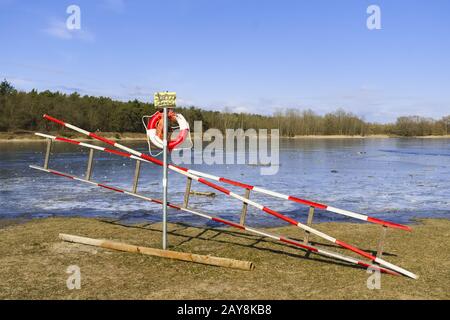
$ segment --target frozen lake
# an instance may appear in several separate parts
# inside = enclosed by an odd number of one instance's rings
[[[434,217],[450,218],[450,139],[436,139],[392,138],[388,139],[282,139],[280,147],[280,166],[277,174],[272,176],[260,176],[260,167],[247,165],[186,165],[190,168],[263,187],[276,191],[324,203],[336,207],[367,214],[394,222],[407,223],[413,218]],[[0,143],[0,218],[35,218],[53,216],[80,216],[116,218],[126,223],[161,221],[161,210],[158,205],[31,169],[29,165],[42,165],[46,143]],[[96,152],[93,180],[131,190],[134,171],[134,161],[117,156]],[[56,142],[49,168],[76,175],[84,175],[87,161],[87,151],[76,146]],[[189,204],[205,212],[239,222],[241,202],[219,193],[215,198],[192,196]],[[305,221],[308,208],[299,204],[252,193],[251,199],[289,216]],[[141,194],[161,198],[161,167],[143,163],[139,188]],[[186,178],[175,173],[169,173],[169,201],[182,204]],[[265,213],[249,207],[247,224],[258,226],[276,226],[286,224]],[[169,222],[183,221],[201,225],[206,221],[186,213],[169,210]],[[318,210],[316,216],[319,221],[356,221],[331,213]],[[142,152],[147,152],[147,142],[125,142],[125,144]],[[192,189],[196,191],[215,191],[194,181]],[[225,185],[240,194],[244,193],[243,189]]]

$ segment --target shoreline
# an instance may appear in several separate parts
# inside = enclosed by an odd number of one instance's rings
[[[156,248],[161,246],[161,223],[126,225],[110,219],[66,217],[36,219],[28,222],[8,225],[0,229],[0,254],[4,257],[0,261],[0,281],[4,289],[0,291],[0,299],[248,299],[445,299],[449,299],[450,274],[444,261],[450,261],[450,253],[447,249],[450,233],[450,221],[446,219],[420,219],[412,232],[389,231],[385,245],[385,259],[401,266],[419,275],[417,281],[400,276],[382,275],[380,291],[367,289],[367,270],[313,254],[308,256],[303,251],[288,245],[231,228],[196,227],[183,224],[168,223],[169,249],[227,258],[252,261],[256,267],[254,271],[242,271],[117,251],[61,241],[58,237],[59,232],[99,239],[105,239]],[[347,240],[365,250],[376,250],[380,230],[377,225],[327,222],[320,225],[322,231]],[[68,290],[66,285],[67,277],[67,267],[74,264],[79,266],[82,274],[81,290]],[[281,234],[301,241],[303,234],[293,226],[261,229]],[[348,254],[348,252],[312,236],[314,245],[336,252]]]
[[[450,139],[450,135],[422,136],[400,136],[392,135],[380,134],[378,135],[367,135],[363,136],[359,135],[302,135],[291,137],[282,137],[280,138],[299,139],[386,139],[397,138],[402,139],[400,138],[411,139]]]
[[[0,132],[0,143],[18,143],[22,142],[26,143],[31,142],[45,142],[46,140],[44,137],[37,136],[33,133],[22,133],[18,134],[5,132]],[[121,141],[146,141],[146,135],[143,133],[123,132],[125,133],[107,132],[102,132],[98,134],[100,134],[106,138],[109,139]],[[58,132],[48,132],[49,135],[61,136],[78,141],[86,142],[89,141],[96,141],[95,139],[89,138],[82,135],[73,134],[72,131],[70,134]]]
[[[358,135],[299,135],[292,137],[282,136],[281,139],[322,139],[326,140],[341,139],[389,139],[393,138],[416,139],[450,139],[450,135],[432,136],[410,136],[410,137],[379,134],[381,135],[368,135],[364,136]],[[37,136],[30,132],[19,133],[9,132],[0,132],[0,143],[13,143],[44,142],[44,138]],[[147,139],[145,133],[124,132],[125,133],[111,132],[100,132],[101,135],[109,139],[121,141],[146,141]],[[95,141],[94,139],[71,133],[72,134],[67,134],[56,132],[49,132],[50,135],[57,135],[66,137],[78,141]]]

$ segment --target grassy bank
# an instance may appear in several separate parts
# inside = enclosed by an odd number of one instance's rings
[[[41,299],[235,299],[420,299],[450,299],[450,252],[447,247],[450,240],[450,221],[436,219],[424,220],[414,226],[414,232],[389,231],[385,258],[418,274],[420,278],[416,280],[401,277],[382,275],[380,290],[369,290],[366,285],[368,275],[365,270],[314,255],[308,257],[300,250],[259,237],[228,229],[207,229],[176,225],[169,225],[170,249],[253,261],[256,265],[255,271],[240,271],[115,251],[58,241],[59,232],[98,238],[104,238],[140,245],[160,247],[160,224],[124,226],[114,222],[82,218],[49,218],[13,225],[9,222],[0,229],[0,298]],[[324,223],[318,228],[353,243],[358,243],[362,249],[375,248],[379,232],[378,226],[363,224],[346,224]],[[66,288],[66,267],[76,264],[81,268],[82,280],[81,289],[71,291]],[[298,229],[290,227],[272,229],[300,239],[302,234]],[[327,245],[327,249],[342,251]]]

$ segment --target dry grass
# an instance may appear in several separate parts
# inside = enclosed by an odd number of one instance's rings
[[[394,230],[388,233],[386,260],[395,263],[420,275],[419,280],[383,275],[380,290],[369,290],[366,286],[368,275],[365,270],[314,255],[307,258],[300,250],[259,237],[228,229],[206,229],[177,225],[169,225],[171,249],[253,261],[256,265],[255,271],[241,271],[115,251],[75,244],[60,242],[57,237],[59,232],[98,238],[103,238],[141,245],[159,247],[161,235],[159,225],[123,226],[111,222],[81,218],[53,218],[33,221],[21,224],[4,226],[0,231],[0,298],[5,299],[222,299],[450,299],[450,221],[435,219],[422,221],[414,227],[414,233],[408,233]],[[325,223],[320,225],[319,229],[351,243],[359,244],[362,249],[375,248],[380,228],[374,225]],[[83,287],[79,290],[68,290],[66,286],[66,268],[74,263],[81,268]],[[301,238],[303,234],[291,226],[271,230],[290,235],[294,238]]]

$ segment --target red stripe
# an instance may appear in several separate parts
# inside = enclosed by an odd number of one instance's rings
[[[73,140],[62,137],[56,137],[55,140],[60,141],[61,141],[77,145],[81,144],[80,143],[80,142]]]
[[[167,206],[175,209],[181,210],[181,207],[178,206],[170,203],[168,201]],[[151,199],[151,201],[155,203],[163,205],[161,204],[163,204],[162,200],[156,199]]]
[[[185,172],[188,172],[190,170],[186,168],[173,165],[170,165],[176,168]]]
[[[44,118],[51,121],[61,125],[64,126],[65,126],[65,122],[62,121],[52,117],[46,114],[44,114],[43,117]]]
[[[219,180],[219,181],[230,184],[236,186],[241,187],[247,189],[253,189],[253,186],[251,185],[246,184],[236,181],[231,180],[221,177]]]
[[[371,260],[375,260],[376,257],[375,257],[368,253],[362,250],[352,246],[346,243],[339,240],[335,240],[337,241],[335,243],[343,247],[361,255]]]
[[[265,207],[263,207],[263,211],[264,211],[281,219],[290,223],[294,225],[298,225],[298,222],[295,220],[285,216],[269,208]]]
[[[142,158],[149,161],[154,163],[160,166],[163,166],[163,162],[157,159],[152,157],[145,154],[142,154],[141,157]]]
[[[189,131],[188,129],[183,129],[185,130],[181,130],[175,139],[170,141],[169,140],[168,147],[169,150],[173,150],[176,146],[182,143],[185,139]]]
[[[213,221],[220,222],[224,224],[226,224],[240,229],[245,230],[245,226],[244,228],[243,226],[236,223],[234,223],[230,221],[225,220],[215,217],[211,217]]]
[[[178,206],[170,203],[167,203],[167,207],[168,206],[175,209],[181,210],[182,209]]]
[[[316,248],[305,245],[302,244],[296,241],[291,240],[286,238],[280,237],[280,241],[297,246],[303,248],[304,248],[310,251],[314,252],[318,252],[318,250]]]
[[[372,265],[369,264],[361,261],[360,261],[358,261],[357,264],[367,268]]]
[[[161,119],[163,114],[160,112],[156,112],[148,121],[147,125],[147,129],[155,129],[156,127],[157,121]]]
[[[311,206],[321,209],[326,209],[327,207],[326,205],[318,203],[303,199],[297,198],[298,197],[289,196],[288,199],[292,201],[300,203]]]
[[[126,157],[130,157],[131,155],[131,154],[115,150],[106,148],[104,148],[104,151],[114,154]]]
[[[357,264],[367,268],[371,267],[370,268],[378,270],[384,273],[390,274],[393,275],[400,275],[397,272],[393,271],[383,268],[368,264],[364,262],[358,261]]]
[[[199,178],[198,181],[215,189],[224,193],[228,195],[230,194],[230,191],[227,189],[210,182],[202,178]]]
[[[102,184],[98,184],[98,186],[111,190],[122,193],[124,193],[124,191],[120,189],[118,189],[114,187],[109,186]]]
[[[368,216],[367,221],[379,224],[389,227],[400,229],[408,231],[412,231],[412,229],[410,227],[403,225],[390,222],[375,218],[369,217]]]
[[[55,171],[49,169],[49,173],[50,171],[51,173],[59,176],[66,177],[71,179],[75,179],[73,178],[75,177],[68,175]]]
[[[93,133],[89,133],[89,136],[93,138],[101,141],[113,146],[115,145],[115,142],[106,138],[99,136]]]

